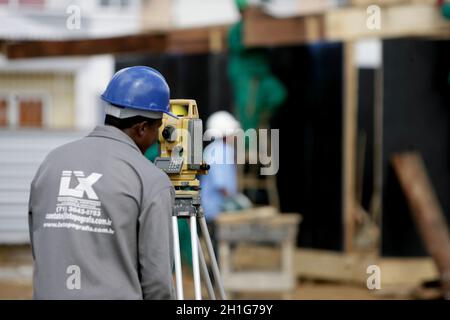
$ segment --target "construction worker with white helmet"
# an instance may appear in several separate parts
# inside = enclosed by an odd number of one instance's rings
[[[209,140],[215,139],[205,148],[204,155],[205,162],[210,164],[209,174],[201,177],[201,200],[207,222],[210,228],[212,238],[214,238],[214,221],[218,214],[223,211],[223,205],[227,198],[234,197],[237,193],[237,171],[234,154],[233,142],[234,136],[240,128],[239,122],[227,111],[219,111],[214,113],[207,119],[206,126],[205,138]]]
[[[139,66],[122,69],[114,75],[101,97],[106,103],[105,126],[98,126],[86,137],[53,150],[40,166],[32,182],[29,206],[30,235],[34,262],[34,299],[174,299],[172,275],[172,241],[170,222],[174,200],[174,189],[167,175],[145,158],[143,154],[157,139],[163,113],[175,116],[169,112],[170,91],[165,79],[158,71],[148,67]]]

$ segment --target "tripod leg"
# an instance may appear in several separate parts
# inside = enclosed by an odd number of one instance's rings
[[[214,277],[219,289],[220,297],[223,301],[227,299],[221,278],[215,254],[213,248],[211,240],[207,226],[205,217],[203,216],[199,217],[201,230],[204,236],[207,247],[208,253],[211,261],[211,265]]]
[[[190,219],[191,246],[192,248],[192,256],[193,270],[194,284],[195,300],[201,300],[201,284],[200,279],[199,262],[198,245],[197,224],[196,220],[196,216],[191,216]]]
[[[182,300],[184,299],[183,292],[182,271],[181,266],[181,258],[179,238],[178,225],[178,220],[176,216],[172,216],[172,224],[174,252],[175,273],[176,279],[176,296],[178,300]]]
[[[201,246],[199,238],[197,238],[198,242],[199,253],[200,263],[202,273],[204,281],[205,281],[208,293],[210,300],[216,300],[215,294],[211,281],[207,267],[204,255]]]

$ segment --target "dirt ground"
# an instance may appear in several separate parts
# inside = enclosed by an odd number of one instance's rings
[[[325,300],[344,299],[357,300],[362,299],[366,300],[381,299],[378,296],[373,294],[366,289],[348,285],[333,284],[327,283],[299,283],[291,299],[298,300]],[[23,283],[12,281],[0,281],[0,299],[31,299],[32,295],[32,288],[31,283]],[[286,297],[281,295],[265,293],[266,294],[247,293],[245,294],[236,294],[229,298],[240,299],[282,299]],[[192,298],[193,296],[191,290],[186,289],[186,298]]]
[[[32,270],[32,261],[29,246],[11,247],[0,246],[0,299],[32,299],[32,286],[31,282]],[[299,281],[295,291],[289,294],[267,293],[244,293],[234,294],[229,298],[240,299],[282,299],[309,300],[332,299],[380,299],[393,298],[388,296],[375,293],[362,286],[334,283],[330,283],[307,281]],[[193,298],[193,282],[189,271],[185,269],[184,276],[185,298]]]
[[[0,246],[0,299],[31,299],[32,295],[31,274],[32,276],[32,260],[30,247],[26,245],[21,246]]]

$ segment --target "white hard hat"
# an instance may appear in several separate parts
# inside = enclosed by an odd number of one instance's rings
[[[207,132],[205,133],[208,138],[214,137],[217,138],[229,136],[234,135],[239,128],[240,130],[240,124],[229,112],[225,111],[219,111],[212,114],[208,119],[206,125]]]

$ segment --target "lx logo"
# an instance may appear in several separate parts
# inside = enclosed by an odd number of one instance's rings
[[[71,196],[81,198],[83,198],[85,192],[89,199],[98,200],[98,197],[92,187],[103,175],[98,173],[93,173],[86,178],[83,171],[63,171],[60,184],[59,196]],[[78,185],[74,188],[70,188],[70,184],[72,176],[72,172],[78,181]]]

